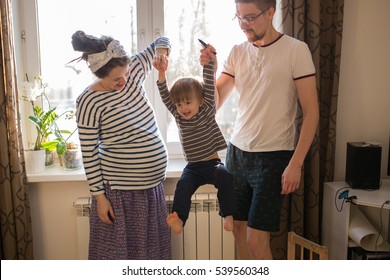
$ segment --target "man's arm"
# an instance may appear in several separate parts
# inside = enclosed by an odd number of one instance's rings
[[[316,88],[316,79],[314,75],[306,78],[299,79],[295,81],[296,89],[297,87],[299,101],[302,109],[303,117],[303,121],[297,145],[289,164],[285,170],[282,177],[282,194],[287,194],[295,191],[299,186],[301,174],[301,169],[304,163],[304,160],[309,150],[316,132],[319,119],[319,111]]]
[[[215,98],[216,110],[218,110],[228,98],[234,87],[235,79],[231,76],[225,73],[221,73],[216,82]]]

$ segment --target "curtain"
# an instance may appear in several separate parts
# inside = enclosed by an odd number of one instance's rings
[[[33,259],[32,227],[28,197],[27,182],[24,166],[23,147],[21,133],[18,93],[17,90],[13,35],[11,0],[2,0],[0,5],[1,13],[0,53],[1,57],[0,98],[0,138],[1,140],[0,151],[0,219],[1,223],[0,228],[1,233],[0,248],[1,259],[13,260],[22,259],[24,260]]]
[[[320,120],[316,135],[310,150],[306,158],[300,188],[285,199],[282,212],[280,231],[271,235],[271,243],[274,259],[286,259],[287,232],[291,230],[317,243],[321,243],[321,228],[323,183],[327,181],[333,181],[335,152],[337,102],[339,79],[343,20],[344,0],[277,0],[281,13],[281,25],[275,27],[280,31],[285,34],[296,38],[307,43],[311,51],[316,69],[317,88],[320,112]],[[302,118],[301,114],[297,119],[298,128]]]

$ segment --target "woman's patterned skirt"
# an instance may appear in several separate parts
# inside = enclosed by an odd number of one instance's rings
[[[97,214],[97,205],[95,197],[92,200],[92,206],[90,220],[89,259],[98,260],[164,260],[171,259],[171,252],[170,231],[166,223],[167,211],[165,201],[164,186],[161,184],[156,187],[143,190],[110,190],[108,186],[106,189],[106,196],[110,201],[114,209],[115,217],[113,224],[106,224],[101,221]]]

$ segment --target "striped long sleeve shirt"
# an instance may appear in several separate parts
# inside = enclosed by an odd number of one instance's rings
[[[204,90],[204,104],[200,109],[199,113],[189,120],[185,120],[179,115],[173,102],[170,97],[169,91],[166,80],[162,81],[157,81],[157,85],[163,102],[167,108],[174,117],[178,127],[181,141],[185,158],[187,162],[198,162],[227,147],[226,142],[215,119],[216,110],[215,105],[215,99],[214,94],[215,90],[213,66],[213,61],[209,64],[204,66],[203,70]]]
[[[131,57],[130,66],[130,75],[124,88],[120,91],[115,90],[103,92],[86,89],[77,99],[77,107],[76,112],[78,129],[85,170],[90,189],[91,195],[97,195],[105,192],[105,186],[108,182],[112,189],[131,190],[152,188],[161,183],[165,178],[167,162],[166,149],[156,123],[154,112],[144,90],[144,81],[152,69],[152,62],[157,48],[170,48],[169,39],[162,37],[155,41],[143,51]]]

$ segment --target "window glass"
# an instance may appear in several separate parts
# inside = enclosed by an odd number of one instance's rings
[[[94,78],[84,60],[77,63],[77,57],[82,54],[74,51],[71,44],[71,36],[75,31],[80,30],[98,37],[102,35],[109,35],[120,41],[124,46],[126,50],[133,53],[136,51],[137,42],[136,29],[137,31],[136,0],[110,0],[109,3],[105,0],[69,0],[63,1],[41,0],[37,0],[38,10],[39,40],[41,71],[44,82],[48,84],[48,95],[53,106],[57,106],[58,112],[69,110],[74,110],[77,96],[83,91],[85,87],[92,83]],[[63,129],[73,130],[75,126],[75,122],[70,122],[63,119],[60,125]],[[77,141],[77,135],[74,135],[74,140]],[[74,62],[66,64],[75,58]]]
[[[168,84],[170,85],[178,78],[184,76],[202,76],[202,68],[199,62],[200,48],[199,38],[206,42],[211,44],[216,48],[218,57],[218,67],[217,78],[223,67],[223,65],[233,45],[246,41],[246,39],[237,22],[232,20],[235,14],[235,7],[234,2],[223,0],[170,0],[164,2],[164,22],[165,34],[170,38],[172,45],[172,50],[170,55],[169,70],[167,74]],[[229,140],[236,113],[235,107],[236,97],[234,93],[230,97],[217,114],[217,121],[226,139]],[[178,142],[179,138],[176,125],[174,120],[169,113],[168,120],[167,142]]]
[[[149,43],[148,30],[163,30],[162,34],[170,38],[172,46],[168,76],[168,81],[171,85],[177,78],[190,75],[197,76],[202,76],[202,68],[199,62],[200,47],[199,38],[212,45],[217,49],[218,57],[218,76],[222,70],[224,62],[233,46],[246,40],[236,20],[232,20],[235,13],[235,6],[233,1],[226,4],[226,0],[164,0],[164,9],[152,9],[161,2],[153,1],[151,6],[141,1],[137,10],[137,0],[111,0],[109,4],[104,0],[69,0],[65,1],[37,0],[40,66],[42,77],[48,85],[48,94],[53,106],[57,106],[59,112],[75,108],[75,99],[94,79],[84,60],[77,63],[77,57],[82,54],[74,51],[71,45],[71,35],[79,29],[96,36],[109,35],[119,40],[129,52],[134,53],[137,49],[137,26],[137,22],[150,24],[141,28],[140,34],[146,34]],[[152,76],[153,80],[148,90],[148,95],[155,95],[151,100],[155,108],[158,121],[170,153],[182,156],[176,124],[166,109],[160,110],[158,91],[155,82],[156,76]],[[217,114],[217,121],[226,139],[230,139],[236,112],[236,94],[233,93]],[[72,131],[76,123],[62,120],[61,127]],[[164,28],[155,25],[163,18]],[[137,15],[141,8],[145,16]],[[78,137],[75,133],[73,138],[76,142]],[[73,63],[66,64],[75,59]],[[145,17],[149,18],[146,22]]]

